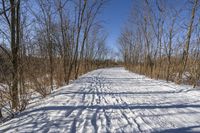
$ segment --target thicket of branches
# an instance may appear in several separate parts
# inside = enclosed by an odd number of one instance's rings
[[[28,102],[28,100],[32,92],[37,91],[44,97],[50,93],[56,87],[69,83],[71,79],[76,79],[81,74],[98,67],[102,67],[110,61],[106,61],[108,50],[105,44],[107,35],[100,24],[98,16],[107,0],[33,0],[29,1],[23,0],[1,0],[0,5],[0,84],[0,99],[0,110],[10,105],[12,109],[11,112],[24,110]]]
[[[136,72],[150,76],[152,78],[157,78],[165,79],[168,81],[174,81],[180,83],[193,84],[195,88],[195,86],[199,84],[200,76],[200,14],[199,10],[200,2],[199,0],[191,0],[181,1],[176,6],[173,1],[159,0],[133,0],[133,5],[131,13],[126,25],[122,30],[121,34],[119,38],[120,50],[123,56],[123,59],[127,68]]]

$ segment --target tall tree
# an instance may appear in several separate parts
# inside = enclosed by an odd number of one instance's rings
[[[185,71],[188,59],[189,53],[190,44],[192,32],[194,20],[195,19],[196,11],[198,6],[199,0],[195,0],[193,4],[193,6],[191,14],[191,18],[189,24],[187,33],[185,46],[183,52],[182,58],[181,61],[181,65],[182,63],[181,68],[179,74],[179,79],[183,78],[182,77],[183,72]]]

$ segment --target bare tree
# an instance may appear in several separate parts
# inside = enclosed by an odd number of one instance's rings
[[[11,0],[8,2],[4,0],[2,0],[2,5],[3,9],[2,14],[4,15],[4,19],[5,18],[10,30],[10,38],[11,54],[12,70],[12,87],[11,85],[12,107],[13,109],[18,110],[19,101],[18,92],[18,84],[19,80],[18,75],[18,70],[19,70],[18,66],[19,54],[18,56],[19,50],[19,45],[20,27],[20,0]],[[8,11],[10,11],[11,16],[7,15],[9,14]],[[7,5],[8,7],[5,6]]]
[[[196,13],[197,8],[198,6],[199,0],[195,0],[193,6],[191,14],[191,18],[189,24],[187,34],[185,47],[184,48],[182,57],[181,62],[182,66],[179,73],[179,79],[183,78],[182,77],[183,72],[185,71],[188,59],[189,53],[190,43],[192,32],[193,25]]]
[[[186,82],[192,83],[190,81],[195,70],[190,63],[193,63],[193,66],[198,64],[196,59],[198,54],[193,55],[192,53],[199,53],[197,52],[193,52],[192,50],[197,48],[197,46],[193,44],[198,41],[190,36],[194,33],[193,28],[198,26],[198,24],[193,24],[197,21],[195,18],[197,11],[199,3],[197,0],[193,1],[193,6],[190,21],[189,19],[189,24],[187,27],[187,31],[185,31],[184,25],[187,20],[181,18],[184,17],[184,12],[188,6],[183,4],[179,7],[171,5],[169,1],[160,1],[156,0],[148,1],[149,0],[137,1],[137,0],[133,3],[133,7],[131,12],[130,17],[127,22],[120,35],[119,39],[120,49],[124,59],[124,63],[127,68],[136,72],[150,76],[152,78],[159,78],[166,79],[167,81],[171,80],[176,81],[177,73],[180,80],[183,74],[187,70],[189,76]],[[182,33],[187,32],[186,38],[183,38]],[[181,47],[185,41],[183,52]],[[189,49],[192,45],[194,49]],[[138,53],[134,50],[141,51]],[[191,3],[189,0],[187,3]],[[195,34],[197,35],[197,31]],[[180,61],[181,55],[182,57]]]

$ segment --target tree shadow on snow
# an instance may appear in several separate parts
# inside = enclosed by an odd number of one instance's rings
[[[200,108],[200,105],[195,105],[183,104],[167,105],[155,105],[157,106],[153,105],[131,105],[117,104],[115,105],[90,105],[88,106],[84,105],[70,106],[72,105],[66,106],[48,106],[35,109],[34,109],[30,111],[26,111],[20,114],[19,117],[22,115],[26,115],[30,113],[41,111],[60,110],[58,111],[65,110],[69,110],[86,109],[101,109],[108,110],[113,109],[111,110],[122,109],[170,109],[175,108],[179,109],[184,108]]]
[[[148,91],[140,92],[142,91],[138,92],[128,92],[130,91],[122,92],[84,92],[77,91],[73,92],[63,92],[59,94],[62,95],[69,95],[74,94],[89,95],[97,94],[100,95],[147,95],[151,94],[149,95],[153,94],[157,95],[164,94],[170,94],[181,93],[181,91]]]
[[[200,128],[200,124],[199,126],[193,126],[185,127],[170,129],[160,131],[154,132],[152,133],[199,133]],[[195,131],[196,128],[198,128],[198,131]]]
[[[137,109],[168,109],[177,108],[179,109],[192,107],[193,108],[200,108],[200,105],[177,104],[173,105],[162,105],[158,106],[154,105],[141,105],[123,104],[118,104],[114,105],[79,105],[75,106],[71,105],[59,106],[52,106],[40,107],[29,111],[25,111],[16,117],[21,119],[17,119],[13,120],[17,123],[13,123],[11,120],[11,123],[6,123],[8,124],[12,124],[11,126],[3,129],[0,132],[4,132],[9,131],[10,128],[19,129],[17,128],[24,127],[29,128],[33,130],[34,128],[38,128],[37,131],[43,131],[48,132],[50,128],[54,127],[55,128],[59,129],[60,128],[64,128],[63,125],[69,124],[66,120],[73,111],[78,112],[73,120],[72,128],[71,131],[74,131],[73,127],[75,127],[77,121],[80,116],[82,111],[86,109],[101,110],[105,111],[106,110],[119,110],[128,109],[132,110]],[[48,112],[52,112],[54,111],[66,111],[66,113],[70,112],[69,113],[65,118],[56,120],[50,120],[48,117]],[[196,128],[199,126],[193,127],[186,127],[175,129],[170,129],[162,131],[158,131],[158,133],[162,133],[173,132],[177,133],[178,132],[189,133],[193,131],[190,129]],[[24,120],[26,120],[26,121],[25,123]],[[26,119],[28,116],[27,120]]]

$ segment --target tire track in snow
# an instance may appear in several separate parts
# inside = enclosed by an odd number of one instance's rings
[[[103,92],[105,93],[110,92],[108,91],[112,88],[108,85],[107,86],[104,82],[105,80],[104,78],[100,78],[103,80],[99,80],[99,82],[100,86],[99,86],[101,90],[102,98],[103,100],[104,98],[105,103],[108,104],[109,104],[109,103],[104,96],[105,96],[107,95],[103,94]],[[106,125],[106,132],[110,133],[111,131],[112,124],[111,121],[111,117],[108,116],[106,109],[103,109],[105,119],[107,127]],[[111,106],[115,106],[115,103],[113,103],[114,100],[110,101],[112,102],[112,104]],[[112,98],[111,99],[116,98],[112,95],[110,95],[108,96]],[[120,109],[119,109],[121,113],[124,112]],[[122,128],[120,132],[124,132],[122,130]],[[119,121],[121,118],[118,118]],[[110,115],[113,115],[110,113],[109,111]],[[120,114],[116,112],[116,113],[120,115]],[[127,123],[130,124],[130,122]],[[113,110],[112,111],[113,113]]]
[[[113,100],[113,97],[117,103],[116,105],[114,102],[113,104],[114,106],[118,106],[119,108],[119,110],[122,116],[127,122],[130,127],[131,129],[134,123],[135,124],[136,124],[138,130],[136,131],[142,132],[142,130],[140,126],[140,125],[136,119],[137,117],[134,112],[130,109],[128,104],[124,101],[122,100],[121,95],[116,95],[112,94],[111,96]],[[124,106],[117,105],[119,104],[123,104],[121,103],[125,104],[125,105],[129,110],[132,114],[134,116],[130,117],[134,120],[131,122],[130,121],[128,118],[131,116],[128,117],[124,112],[126,110],[122,107]],[[108,92],[112,91],[111,90],[111,86],[110,85],[112,84],[110,84],[106,86],[104,85],[105,90]],[[105,116],[106,118],[107,121],[109,119],[107,118],[109,117]],[[120,98],[120,100],[117,99]],[[108,122],[107,124],[109,125]],[[104,111],[105,113],[105,110]]]
[[[120,108],[119,110],[124,119],[125,119],[130,127],[131,128],[133,129],[134,124],[136,125],[137,129],[136,131],[138,132],[142,132],[142,130],[139,124],[136,119],[137,117],[134,112],[130,109],[128,104],[123,100],[122,101],[121,95],[115,96],[117,95],[113,95],[113,96],[115,99],[117,103],[118,105],[119,103],[119,108]],[[127,112],[129,109],[129,114],[131,113],[132,115],[131,116],[127,116],[125,113],[125,109]],[[125,106],[121,106],[121,103],[125,104]],[[132,121],[128,120],[131,119],[132,119]]]
[[[103,82],[103,78],[101,77],[101,73],[99,73],[95,80],[96,80],[95,92],[97,96],[96,103],[98,104],[102,103],[102,100],[104,100],[104,105],[108,104],[108,101],[106,99],[104,94],[102,93],[105,92],[106,88],[105,90],[105,84]],[[109,116],[108,117],[108,113],[104,108],[102,109],[105,122],[106,133],[111,133],[111,120]],[[92,120],[93,125],[96,129],[97,123],[96,125],[97,120],[96,120],[99,109],[97,109],[97,111],[94,115],[93,119]],[[101,122],[101,126],[103,126],[103,122]],[[99,130],[94,131],[96,132]],[[101,92],[101,96],[100,94]]]
[[[140,124],[143,124],[145,123],[143,119],[139,117],[130,109],[128,104],[123,100],[122,101],[121,95],[118,95],[112,94],[111,87],[111,83],[108,85],[104,85],[106,84],[102,83],[104,79],[102,77],[102,80],[99,80],[100,88],[104,89],[104,92],[107,93],[107,92],[111,94],[108,95],[110,96],[112,100],[111,101],[113,105],[114,106],[118,106],[119,109],[118,109],[120,112],[122,117],[118,119],[124,118],[122,119],[125,119],[130,127],[131,129],[133,125],[136,125],[137,129],[137,132],[143,132],[143,131],[140,126]],[[105,129],[109,129],[111,127],[111,120],[106,113],[105,109],[103,109],[105,118],[106,118],[106,125],[108,125],[108,128]],[[129,111],[132,115],[128,117],[125,113],[125,110],[128,110],[123,108],[125,107],[128,108]],[[105,97],[103,97],[104,101],[107,103],[108,103]],[[123,106],[117,105],[119,104],[123,104],[126,106]],[[132,121],[131,121],[127,118],[130,118],[131,116]],[[117,103],[117,104],[115,102],[114,101],[118,102]],[[147,127],[148,125],[145,124]],[[119,98],[120,100],[117,99]],[[109,130],[107,131],[110,132]],[[102,92],[101,94],[103,94]]]
[[[148,126],[143,120],[141,117],[136,114],[136,110],[135,112],[131,109],[130,108],[128,104],[126,104],[128,103],[124,101],[120,95],[119,99],[120,98],[121,103],[125,104],[125,105],[128,109],[132,115],[134,117],[131,117],[136,125],[138,130],[140,131],[138,132],[143,132],[142,128],[141,128],[140,124],[144,125],[145,123],[145,126]],[[140,119],[140,122],[138,122],[138,119]]]
[[[71,125],[71,129],[70,132],[72,133],[76,133],[76,128],[78,127],[76,127],[79,116],[82,114],[83,110],[84,109],[80,109],[74,119]]]

